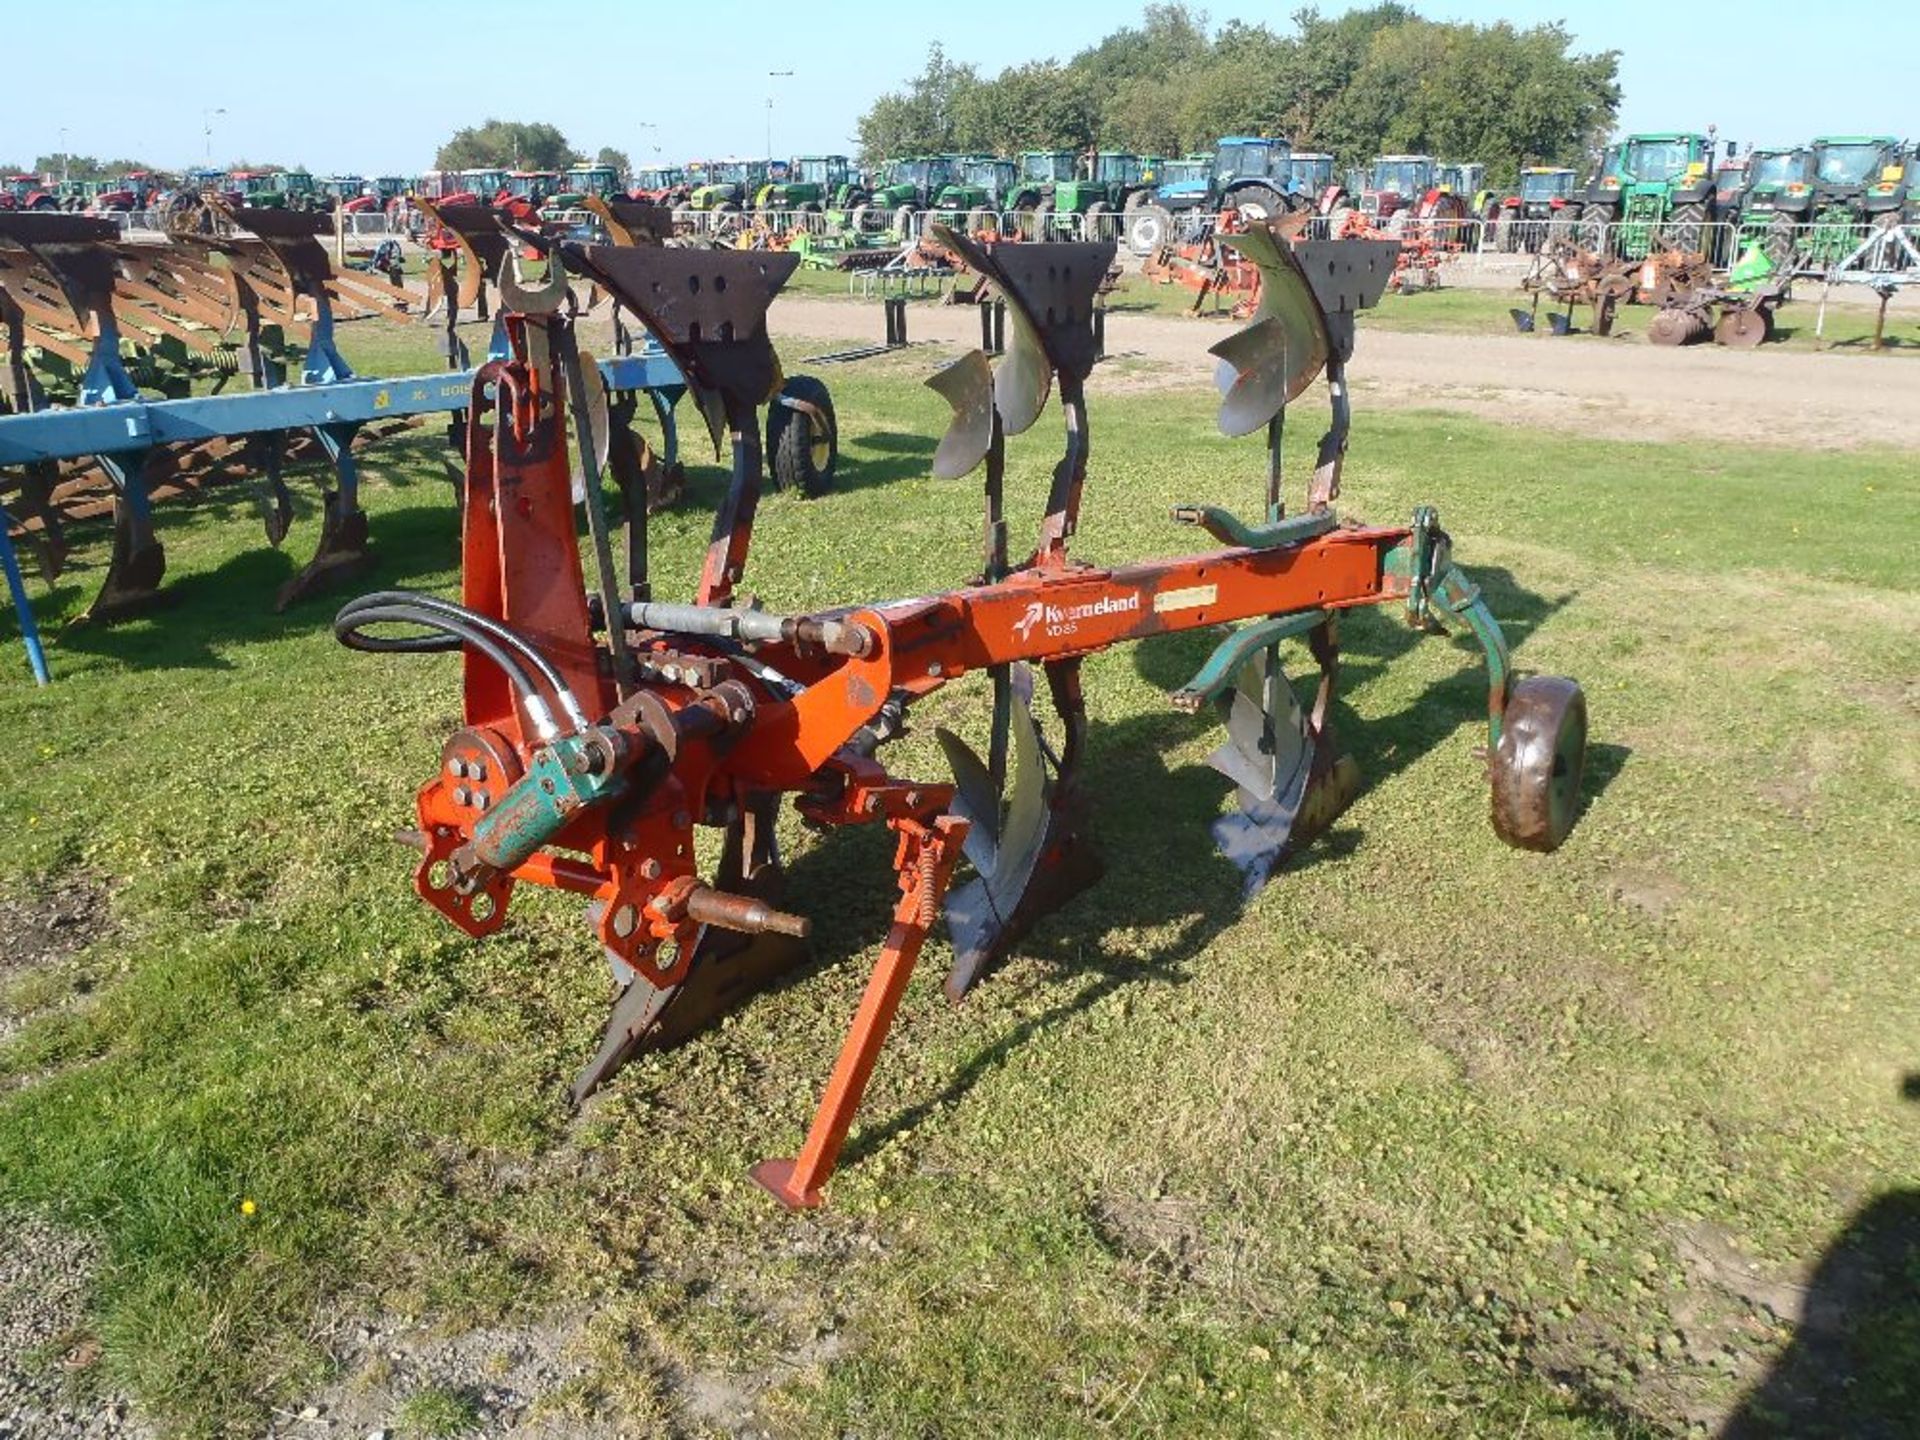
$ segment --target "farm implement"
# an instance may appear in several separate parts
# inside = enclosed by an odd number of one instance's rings
[[[313,558],[280,589],[276,605],[284,607],[362,567],[369,554],[368,518],[358,502],[357,452],[368,441],[465,408],[473,371],[371,379],[356,375],[335,344],[335,318],[411,304],[408,293],[371,276],[332,272],[309,215],[237,210],[233,236],[175,237],[164,245],[122,244],[112,223],[61,214],[0,216],[0,329],[7,341],[6,380],[0,387],[0,496],[9,556],[17,537],[33,543],[49,582],[60,572],[74,523],[111,515],[114,542],[100,593],[84,618],[104,621],[138,610],[154,599],[165,570],[165,553],[154,528],[154,505],[239,474],[257,484],[269,542],[279,545],[294,515],[283,471],[300,460],[325,461],[331,483],[322,488],[322,530]],[[684,389],[679,372],[656,345],[617,355],[594,371],[604,464],[656,497],[679,470],[672,407]],[[630,425],[640,395],[649,397],[663,423],[664,445],[658,455]],[[32,628],[24,589],[14,596],[24,632]],[[286,328],[304,324],[305,344],[288,344]],[[228,391],[233,377],[244,376],[251,388]]]
[[[335,633],[355,649],[461,654],[465,712],[416,798],[417,894],[473,938],[499,931],[523,882],[577,894],[620,988],[601,1045],[572,1087],[581,1102],[641,1050],[673,1044],[801,959],[810,921],[785,907],[774,817],[786,796],[815,827],[884,826],[894,838],[892,923],[799,1154],[759,1164],[752,1176],[788,1208],[819,1205],[920,951],[944,916],[955,959],[945,989],[958,1000],[1038,922],[1096,879],[1082,661],[1113,646],[1175,632],[1229,629],[1172,705],[1225,722],[1212,765],[1233,783],[1238,805],[1214,829],[1250,894],[1342,811],[1359,784],[1332,726],[1344,612],[1390,604],[1416,629],[1458,628],[1480,641],[1489,667],[1486,758],[1495,831],[1512,846],[1553,850],[1575,822],[1584,752],[1585,700],[1571,680],[1515,677],[1501,631],[1430,507],[1389,527],[1344,521],[1335,511],[1350,424],[1346,377],[1356,311],[1379,300],[1397,247],[1359,240],[1288,246],[1263,228],[1226,239],[1265,276],[1253,323],[1221,342],[1224,432],[1268,437],[1260,507],[1251,521],[1213,502],[1179,507],[1172,519],[1208,532],[1223,548],[1108,567],[1071,555],[1088,477],[1094,295],[1114,256],[1111,243],[983,244],[937,225],[934,236],[1001,292],[1014,330],[999,366],[972,351],[928,380],[954,411],[931,467],[943,479],[983,473],[984,541],[978,577],[945,592],[773,614],[742,600],[763,467],[756,407],[770,402],[767,445],[806,452],[822,444],[821,416],[803,393],[783,397],[765,315],[799,259],[784,253],[563,245],[557,253],[643,320],[682,371],[703,415],[730,441],[733,472],[688,602],[656,599],[643,513],[630,512],[622,563],[589,505],[591,567],[581,563],[566,438],[592,428],[559,273],[540,284],[507,280],[509,353],[475,373],[469,402],[461,601],[399,591],[368,594],[339,612]],[[929,695],[972,673],[992,695],[984,756],[952,732],[936,732],[953,774],[938,780],[895,775],[880,758]],[[1056,390],[1065,434],[1032,549],[1015,546],[1003,494],[1008,440],[1035,429]],[[1286,410],[1324,371],[1333,412],[1299,510],[1287,509],[1280,443]],[[1295,642],[1310,657],[1309,685],[1297,691],[1282,662]],[[699,865],[698,828],[720,831],[717,863]],[[1042,679],[1051,714],[1044,725],[1031,706]]]

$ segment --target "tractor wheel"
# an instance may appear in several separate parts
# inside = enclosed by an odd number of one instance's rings
[[[1495,248],[1502,253],[1515,253],[1519,248],[1519,239],[1520,221],[1518,216],[1502,216],[1494,222],[1495,234]]]
[[[1587,204],[1580,212],[1573,239],[1579,247],[1597,254],[1604,253],[1612,248],[1606,245],[1608,230],[1614,219],[1612,208],[1601,204]]]
[[[1278,191],[1263,185],[1249,185],[1233,192],[1229,203],[1238,210],[1247,221],[1259,223],[1275,220],[1287,213],[1288,206],[1285,197]]]
[[[1145,189],[1136,189],[1127,193],[1123,203],[1123,212],[1129,215],[1150,203],[1152,199],[1152,193]]]
[[[793,489],[810,499],[830,491],[838,457],[837,426],[829,391],[822,382],[812,376],[798,375],[789,378],[768,408],[765,433],[765,454],[776,490]]]
[[[1157,204],[1149,204],[1138,209],[1128,218],[1126,227],[1128,248],[1134,255],[1144,257],[1152,254],[1172,236],[1173,217],[1167,209]]]
[[[856,236],[867,232],[872,214],[870,205],[862,203],[854,206],[850,213],[849,220],[849,228]]]
[[[1785,274],[1791,273],[1796,247],[1797,227],[1791,215],[1777,211],[1770,219],[1764,238],[1760,242],[1763,251],[1778,273]],[[1732,259],[1738,261],[1737,253]]]
[[[893,212],[892,228],[895,232],[903,237],[910,233],[915,212],[913,206],[906,204],[902,204]]]
[[[1090,203],[1085,215],[1083,237],[1088,240],[1097,241],[1110,238],[1113,227],[1113,213],[1110,205],[1105,200],[1096,200]]]
[[[1497,835],[1510,846],[1545,852],[1558,848],[1572,828],[1578,813],[1588,727],[1586,702],[1578,683],[1559,676],[1535,676],[1521,680],[1512,687],[1506,704],[1500,741],[1489,761],[1492,796],[1492,822]]]
[[[1042,198],[1033,211],[1034,232],[1031,238],[1038,240],[1046,240],[1053,226],[1055,214],[1055,206],[1052,198]]]
[[[1695,203],[1675,207],[1668,221],[1661,231],[1662,242],[1671,248],[1687,252],[1699,252],[1703,250],[1708,214],[1705,205]]]

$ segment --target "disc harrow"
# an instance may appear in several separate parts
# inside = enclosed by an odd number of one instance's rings
[[[1267,437],[1263,507],[1251,522],[1217,502],[1180,506],[1172,518],[1215,537],[1220,549],[1100,566],[1071,553],[1090,479],[1087,382],[1096,358],[1093,296],[1113,257],[1112,243],[985,244],[948,229],[935,235],[1003,295],[1014,334],[998,366],[971,352],[928,380],[954,412],[932,462],[937,477],[983,476],[984,526],[979,573],[946,591],[771,614],[741,599],[764,472],[755,406],[782,402],[766,310],[799,261],[789,253],[564,244],[563,262],[635,314],[674,359],[733,466],[689,602],[655,598],[643,509],[629,508],[624,566],[596,532],[591,577],[579,556],[564,439],[584,393],[559,282],[512,288],[505,355],[480,369],[468,398],[462,599],[379,591],[343,608],[335,632],[353,648],[461,655],[464,715],[415,798],[416,893],[455,926],[479,939],[507,924],[517,886],[531,883],[579,895],[618,988],[603,1040],[572,1086],[581,1102],[641,1050],[674,1044],[799,960],[811,926],[786,903],[774,819],[786,798],[816,827],[883,826],[894,836],[891,926],[798,1154],[760,1163],[752,1177],[786,1207],[819,1205],[920,952],[944,916],[956,958],[945,988],[958,1000],[1043,919],[1096,879],[1083,660],[1112,646],[1177,632],[1230,629],[1172,704],[1225,722],[1214,765],[1233,784],[1237,807],[1214,832],[1251,893],[1348,804],[1359,778],[1332,731],[1342,615],[1358,606],[1393,605],[1416,630],[1455,629],[1476,637],[1489,664],[1486,759],[1495,832],[1512,846],[1550,851],[1575,823],[1585,743],[1586,704],[1573,681],[1516,677],[1500,628],[1428,506],[1397,526],[1346,521],[1336,512],[1350,423],[1346,374],[1357,311],[1378,301],[1394,271],[1399,243],[1353,240],[1294,245],[1259,229],[1229,241],[1263,275],[1258,313],[1220,345],[1223,431]],[[950,778],[897,776],[881,759],[926,697],[976,672],[992,699],[986,755],[940,731]],[[1008,442],[1035,431],[1057,392],[1061,445],[1031,548],[1015,547],[1003,489]],[[1332,414],[1299,510],[1288,510],[1281,458],[1286,411],[1324,375]],[[1300,641],[1316,673],[1304,692],[1285,673],[1282,651]],[[721,833],[718,864],[699,865],[698,827]],[[810,441],[822,419],[803,406],[785,412]],[[1043,677],[1049,716],[1035,717]]]

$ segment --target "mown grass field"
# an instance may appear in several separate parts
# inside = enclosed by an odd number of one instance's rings
[[[99,896],[97,935],[77,956],[1,974],[0,1202],[97,1232],[107,1249],[88,1326],[101,1358],[68,1381],[77,1398],[126,1385],[168,1433],[246,1433],[330,1380],[326,1337],[360,1317],[411,1316],[444,1329],[566,1321],[576,1377],[543,1399],[540,1419],[640,1433],[707,1433],[717,1386],[777,1435],[1654,1434],[1718,1424],[1750,1392],[1793,1433],[1898,1433],[1920,1406],[1920,1320],[1910,1302],[1920,1227],[1920,1107],[1901,1097],[1920,1061],[1914,955],[1920,479],[1909,455],[1595,443],[1435,414],[1358,414],[1344,509],[1387,521],[1434,502],[1529,668],[1580,677],[1593,712],[1587,812],[1564,850],[1545,857],[1506,850],[1486,823],[1480,660],[1464,643],[1411,637],[1388,612],[1352,620],[1338,724],[1368,783],[1349,814],[1248,907],[1206,833],[1228,786],[1203,763],[1217,733],[1165,703],[1212,643],[1193,635],[1099,656],[1087,668],[1104,883],[1054,917],[960,1009],[939,997],[946,947],[929,946],[825,1211],[787,1216],[743,1178],[750,1162],[796,1145],[881,938],[892,893],[884,836],[791,834],[793,905],[816,918],[814,967],[681,1051],[644,1058],[577,1119],[563,1089],[599,1037],[608,984],[575,902],[524,891],[508,934],[472,944],[413,899],[410,854],[390,843],[459,708],[454,661],[350,654],[327,631],[337,596],[272,615],[268,601],[317,532],[312,482],[286,555],[266,548],[242,491],[162,518],[172,604],[151,618],[57,638],[54,687],[32,689],[8,640],[0,717],[16,758],[0,775],[0,894],[24,906],[61,884]],[[927,591],[972,573],[978,490],[925,476],[944,417],[919,353],[831,374],[846,445],[837,493],[764,504],[749,584],[780,609]],[[1116,560],[1192,545],[1166,509],[1201,498],[1255,508],[1259,449],[1217,437],[1205,394],[1099,392],[1082,556]],[[366,491],[379,563],[362,587],[457,585],[455,524],[440,451],[426,438],[373,452]],[[722,476],[711,465],[654,531],[666,599],[688,592]],[[961,686],[922,708],[892,767],[937,777],[936,723],[975,723],[983,694]],[[1034,515],[1052,453],[1052,419],[1014,446],[1016,513]],[[419,1393],[393,1416],[408,1433],[457,1433],[474,1414],[459,1395]],[[96,539],[41,608],[52,629],[85,606],[104,555]],[[433,363],[417,334],[354,332],[350,355]],[[1780,1295],[1808,1278],[1841,1316],[1798,1328]]]

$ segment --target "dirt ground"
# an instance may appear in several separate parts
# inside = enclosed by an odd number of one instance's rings
[[[1770,350],[1742,353],[1711,347],[1664,349],[1651,346],[1629,318],[1626,333],[1610,339],[1506,335],[1418,334],[1362,327],[1351,376],[1361,404],[1397,408],[1445,408],[1532,427],[1564,428],[1607,437],[1702,438],[1836,450],[1865,445],[1920,446],[1920,371],[1899,358]],[[1134,363],[1094,374],[1095,389],[1124,374],[1126,388],[1141,389],[1160,376],[1168,386],[1210,382],[1216,362],[1206,349],[1233,329],[1226,321],[1115,312],[1107,322],[1108,355]],[[769,321],[773,334],[877,342],[882,328],[879,306],[802,295],[777,299]],[[916,306],[910,312],[909,333],[915,343],[978,344],[978,314],[968,307]],[[789,355],[790,366],[809,352]]]

